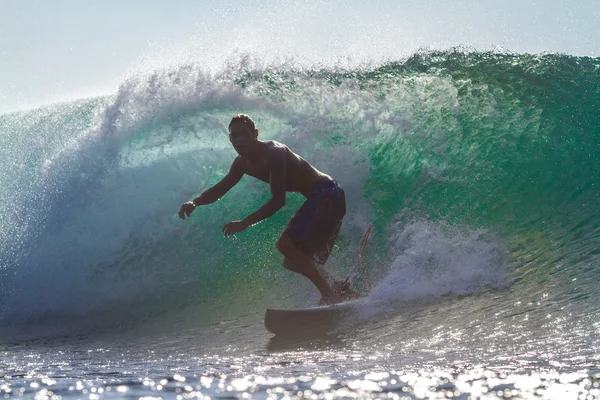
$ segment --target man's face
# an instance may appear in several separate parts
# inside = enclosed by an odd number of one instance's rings
[[[252,146],[256,140],[254,136],[254,132],[249,129],[246,125],[242,124],[233,124],[230,129],[229,138],[235,150],[241,155],[246,154],[251,150]]]

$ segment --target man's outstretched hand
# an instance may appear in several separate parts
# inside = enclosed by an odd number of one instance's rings
[[[191,202],[187,202],[182,205],[179,212],[179,216],[181,219],[185,219],[186,215],[188,218],[195,209],[197,207],[190,201]]]
[[[242,221],[233,221],[224,225],[222,231],[225,236],[229,236],[236,233],[240,232],[244,230],[249,226]]]

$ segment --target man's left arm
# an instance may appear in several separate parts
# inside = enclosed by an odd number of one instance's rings
[[[251,214],[241,221],[234,221],[225,225],[222,231],[227,236],[242,231],[248,227],[270,217],[285,205],[286,193],[285,187],[286,167],[286,149],[281,147],[270,149],[269,154],[268,164],[270,175],[270,180],[271,198],[255,212]]]

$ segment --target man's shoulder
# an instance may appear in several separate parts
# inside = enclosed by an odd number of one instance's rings
[[[243,156],[239,155],[233,160],[231,167],[232,169],[245,171],[246,167],[247,161]]]
[[[269,141],[264,143],[268,144],[267,145],[268,149],[268,158],[271,159],[276,158],[274,159],[279,159],[286,156],[287,153],[292,151],[284,144],[279,142],[273,141]]]
[[[269,150],[272,151],[279,151],[286,150],[290,149],[284,144],[273,140],[268,140],[270,141],[264,141],[265,144],[267,144]]]

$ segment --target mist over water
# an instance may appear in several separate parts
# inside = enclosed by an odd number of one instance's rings
[[[249,53],[267,61],[292,58],[295,66],[325,66],[394,61],[428,50],[444,50],[460,45],[469,51],[495,51],[521,53],[554,53],[598,57],[600,53],[600,37],[596,28],[600,19],[600,12],[594,0],[566,0],[559,2],[527,2],[508,0],[500,4],[466,0],[448,2],[374,1],[309,0],[299,3],[277,0],[224,1],[217,3],[200,0],[181,0],[175,8],[170,4],[152,0],[142,6],[136,3],[121,4],[110,0],[81,7],[75,0],[65,0],[57,4],[25,0],[25,2],[3,2],[0,23],[3,29],[0,39],[0,52],[3,62],[0,66],[0,113],[115,92],[126,76],[143,70],[147,72],[192,61],[213,72],[221,71],[233,53]]]

